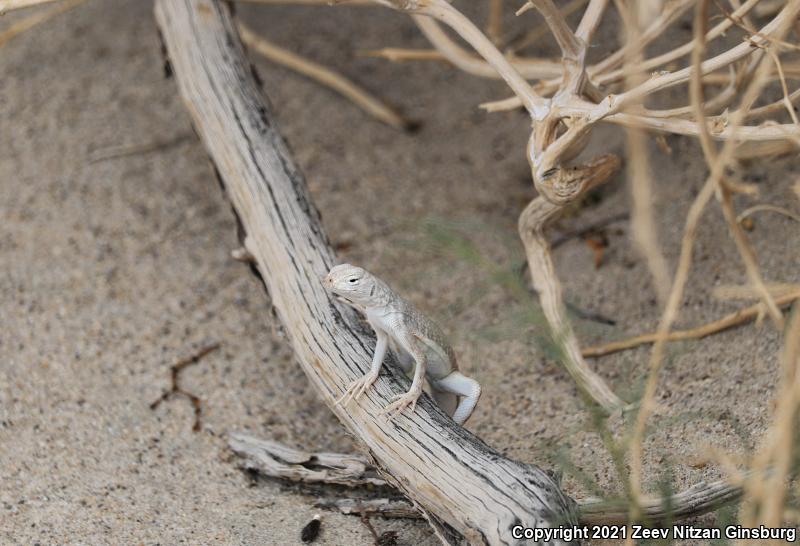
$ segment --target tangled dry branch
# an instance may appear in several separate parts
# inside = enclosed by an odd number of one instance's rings
[[[709,28],[711,4],[708,0],[673,0],[635,3],[618,0],[575,0],[560,11],[552,0],[527,0],[517,14],[536,10],[561,51],[560,59],[517,55],[542,35],[541,27],[513,43],[504,54],[503,0],[490,0],[486,33],[447,0],[246,0],[263,3],[379,5],[409,14],[433,48],[425,51],[385,50],[378,55],[399,59],[443,59],[474,76],[503,79],[515,96],[482,105],[489,112],[522,107],[529,113],[532,126],[525,153],[538,195],[521,213],[518,225],[534,284],[565,368],[588,399],[608,413],[631,409],[586,362],[585,354],[601,355],[609,351],[583,351],[564,308],[562,291],[546,234],[547,225],[587,192],[608,180],[618,169],[621,161],[610,153],[575,166],[570,162],[585,149],[592,131],[601,122],[622,125],[629,131],[628,148],[635,160],[632,164],[633,221],[664,310],[657,332],[627,343],[653,343],[649,375],[629,442],[629,502],[615,512],[614,521],[633,521],[652,514],[652,503],[641,494],[643,437],[652,411],[666,343],[671,340],[698,337],[767,313],[777,328],[783,328],[782,307],[798,296],[773,296],[759,269],[756,253],[740,223],[751,210],[736,215],[732,196],[754,189],[729,179],[725,169],[736,159],[800,148],[800,127],[793,103],[800,97],[800,89],[791,89],[789,81],[800,79],[800,66],[789,57],[799,49],[786,38],[800,14],[800,0],[780,4],[751,0],[731,2],[731,10],[714,0],[719,22]],[[672,331],[687,281],[697,229],[705,211],[715,196],[759,304],[696,331]],[[651,192],[641,131],[697,136],[711,172],[687,215],[677,269],[671,276],[656,239],[649,204]],[[784,375],[775,423],[754,462],[758,477],[777,467],[768,480],[741,479],[745,492],[767,507],[761,520],[775,526],[781,521],[784,498],[767,495],[790,476],[788,455],[798,403],[799,320],[796,312],[789,325],[783,357]],[[242,27],[243,38],[266,56],[327,83],[360,103],[375,116],[396,127],[408,126],[405,119],[333,72],[272,45]],[[597,29],[613,6],[626,28],[626,41],[591,66],[585,61]],[[647,48],[694,7],[693,39],[656,56],[647,56]],[[52,9],[21,19],[0,36],[0,44],[52,16],[78,5],[84,0],[66,0]],[[681,85],[689,86],[686,104],[658,109],[658,92]],[[0,13],[45,3],[53,0],[0,0]],[[766,86],[780,85],[780,99],[758,103]],[[567,22],[565,12],[585,9],[574,32]],[[734,30],[744,34],[739,44],[725,39]],[[743,519],[753,525],[761,516],[746,510]],[[711,43],[723,43],[712,57],[705,57]],[[793,214],[780,207],[762,206],[761,210]],[[453,521],[469,529],[450,506]],[[456,34],[474,50],[469,51],[450,34]],[[753,20],[758,17],[769,18],[758,27]],[[672,69],[683,58],[683,68]]]
[[[642,442],[647,421],[652,411],[666,341],[688,336],[685,332],[671,333],[687,280],[697,228],[711,199],[717,198],[751,284],[762,302],[742,316],[727,317],[720,322],[723,328],[766,310],[777,328],[782,328],[783,316],[779,306],[789,301],[775,301],[762,278],[755,252],[734,210],[733,194],[754,190],[727,178],[725,170],[739,153],[746,158],[800,147],[800,127],[793,107],[800,90],[790,91],[787,79],[786,53],[799,49],[785,39],[800,11],[800,2],[790,1],[776,9],[761,10],[771,18],[759,28],[753,27],[752,16],[760,1],[731,2],[732,12],[715,1],[721,15],[719,23],[708,29],[710,3],[706,0],[673,0],[668,2],[614,3],[626,28],[627,41],[595,65],[586,66],[586,49],[610,5],[609,0],[589,0],[574,33],[552,0],[527,0],[517,15],[534,8],[543,18],[562,54],[559,60],[502,54],[497,45],[502,43],[502,2],[492,0],[486,34],[446,0],[373,0],[377,4],[410,14],[434,50],[413,52],[405,58],[445,59],[460,69],[477,76],[503,79],[514,93],[513,98],[482,105],[488,112],[523,107],[530,113],[532,127],[526,153],[538,195],[519,217],[519,232],[526,251],[532,279],[565,366],[583,392],[608,413],[628,406],[589,368],[564,309],[561,290],[544,228],[567,206],[610,177],[618,167],[619,159],[608,155],[574,167],[568,163],[582,151],[594,126],[603,122],[623,125],[630,131],[629,148],[636,160],[632,166],[635,210],[633,217],[640,245],[653,275],[655,288],[665,306],[659,329],[648,341],[654,342],[648,379],[630,441],[630,520],[638,519],[645,510],[641,494]],[[688,213],[677,271],[673,279],[657,244],[649,207],[650,187],[640,130],[696,136],[712,172]],[[694,39],[657,56],[647,57],[645,49],[694,6]],[[688,104],[664,110],[647,106],[661,90],[688,84]],[[733,29],[745,32],[743,40],[706,59],[709,45]],[[782,99],[754,108],[765,87],[773,81],[781,83]],[[475,52],[467,51],[447,33],[443,25],[458,34]],[[683,69],[663,69],[689,55]],[[777,119],[782,110],[789,114],[787,123]],[[403,50],[394,50],[397,58],[404,58]],[[749,124],[773,116],[757,125]]]
[[[680,0],[645,2],[594,0],[569,3],[569,11],[586,6],[574,32],[552,0],[527,0],[517,15],[536,9],[561,50],[561,59],[518,56],[519,46],[507,55],[498,48],[504,43],[501,0],[490,0],[486,34],[447,0],[372,0],[376,4],[409,14],[433,48],[429,50],[386,49],[376,54],[395,60],[446,60],[465,72],[481,77],[503,79],[515,97],[482,105],[489,112],[522,107],[530,114],[532,127],[526,153],[538,195],[520,215],[519,228],[534,284],[565,367],[583,393],[606,412],[631,408],[588,366],[564,308],[561,288],[546,235],[546,225],[592,188],[606,181],[619,167],[619,159],[607,154],[579,166],[569,164],[585,147],[592,129],[602,122],[623,125],[629,131],[628,148],[633,159],[631,167],[634,208],[632,219],[642,253],[648,264],[664,311],[657,333],[630,342],[654,342],[648,378],[629,444],[629,519],[636,520],[648,511],[641,493],[642,442],[647,421],[652,412],[666,341],[707,335],[767,312],[778,329],[784,324],[780,307],[794,298],[775,299],[766,286],[755,254],[733,205],[732,195],[754,190],[726,177],[726,169],[737,156],[750,158],[800,148],[800,128],[794,108],[800,89],[791,90],[786,80],[799,78],[795,65],[786,56],[799,48],[785,39],[800,11],[800,1],[791,1],[769,8],[758,0],[731,3],[730,10],[715,0],[719,20],[711,29],[708,0]],[[761,303],[696,331],[672,332],[689,273],[698,225],[715,195],[750,282]],[[688,213],[677,270],[671,275],[656,238],[650,201],[651,192],[642,130],[698,137],[711,173]],[[594,65],[586,65],[586,52],[599,25],[613,4],[626,28],[625,42]],[[645,50],[691,10],[695,8],[693,40],[649,58]],[[653,106],[661,90],[687,84],[686,104],[662,109]],[[713,57],[705,58],[711,42],[722,42],[733,29],[745,33],[740,43],[727,42]],[[766,86],[778,81],[783,97],[755,107]],[[474,50],[468,52],[444,27],[448,27]],[[752,17],[770,18],[757,29]],[[685,58],[682,69],[671,66]],[[788,121],[781,122],[780,113],[788,114]]]

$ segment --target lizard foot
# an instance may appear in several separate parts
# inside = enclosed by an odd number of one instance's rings
[[[342,404],[345,406],[353,400],[356,400],[364,394],[368,388],[372,386],[376,380],[378,376],[368,373],[359,379],[352,382],[341,397],[334,403],[337,405]]]
[[[393,402],[384,408],[380,413],[382,415],[387,414],[387,421],[390,421],[405,410],[409,406],[412,414],[422,391],[411,390],[404,394],[395,396],[392,398]]]

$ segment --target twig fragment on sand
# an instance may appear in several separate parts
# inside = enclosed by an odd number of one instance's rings
[[[103,148],[92,150],[88,155],[88,163],[91,164],[118,158],[150,153],[156,151],[168,149],[186,142],[192,138],[193,134],[188,132],[179,134],[173,137],[165,139],[158,139],[147,143],[128,145],[115,145]]]
[[[0,15],[3,15],[8,12],[20,9],[28,8],[42,4],[54,2],[58,0],[0,0]]]
[[[382,478],[375,467],[363,456],[321,452],[307,452],[289,447],[274,441],[258,439],[243,433],[232,433],[229,438],[229,447],[241,460],[242,468],[257,471],[269,477],[285,479],[296,482],[333,484],[354,487],[369,485],[376,486],[386,486],[387,482]]]
[[[87,0],[65,0],[64,2],[45,10],[37,12],[18,20],[0,33],[0,47],[18,35],[40,24],[45,22],[55,16],[68,11],[86,1]],[[30,3],[23,5],[19,5],[15,2],[0,2],[0,16],[7,11],[21,7],[27,7],[35,3]]]
[[[800,223],[800,214],[795,213],[785,208],[767,204],[763,204],[757,205],[748,208],[737,215],[736,220],[739,223],[756,212],[760,212],[764,211],[777,213],[796,221]]]
[[[392,127],[402,130],[411,130],[415,128],[415,124],[407,119],[353,82],[330,69],[277,46],[260,36],[243,24],[239,22],[238,27],[243,42],[267,59],[307,77],[332,89],[352,102],[371,116]]]
[[[678,341],[696,339],[700,339],[745,323],[756,318],[763,313],[763,304],[759,303],[729,314],[717,320],[698,327],[686,330],[673,330],[666,337],[666,341]],[[659,338],[659,333],[649,333],[610,343],[586,348],[582,352],[585,357],[598,357],[633,348],[645,344],[655,343]],[[795,291],[775,298],[775,303],[781,308],[800,298],[800,291]]]
[[[316,501],[315,506],[319,508],[338,511],[343,514],[348,515],[361,515],[378,516],[387,518],[406,519],[422,519],[425,517],[410,502],[404,499],[392,499],[388,498],[366,499],[342,498],[344,499],[331,498],[327,498]]]
[[[397,531],[389,531],[382,533],[379,535],[372,524],[370,519],[370,515],[366,513],[362,513],[360,517],[361,521],[373,537],[374,546],[396,546],[397,542]]]
[[[155,410],[161,403],[174,396],[184,396],[191,402],[194,412],[194,421],[192,429],[195,432],[199,431],[201,427],[202,403],[199,397],[181,387],[179,381],[180,372],[188,366],[198,363],[202,358],[220,347],[220,343],[215,340],[204,345],[192,354],[179,360],[170,368],[171,374],[171,385],[170,389],[166,391],[156,400],[150,404],[150,409]]]

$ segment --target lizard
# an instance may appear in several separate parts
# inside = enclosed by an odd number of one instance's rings
[[[392,402],[382,410],[380,414],[387,414],[390,421],[408,407],[412,413],[421,394],[425,377],[430,385],[433,397],[437,404],[459,424],[464,424],[473,412],[481,393],[481,387],[477,381],[459,372],[454,351],[439,327],[416,309],[414,305],[397,294],[386,283],[362,268],[348,264],[333,266],[322,282],[326,290],[364,315],[375,333],[377,340],[370,370],[362,377],[352,382],[335,404],[346,404],[360,397],[376,382],[388,349],[392,351],[404,372],[408,375],[413,368],[412,384],[408,392],[394,397]]]

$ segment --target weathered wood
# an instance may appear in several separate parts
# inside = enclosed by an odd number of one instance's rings
[[[291,448],[282,444],[269,440],[258,439],[242,433],[232,433],[229,439],[229,447],[242,460],[241,467],[248,470],[253,470],[270,477],[311,484],[316,483],[334,484],[354,487],[370,485],[377,486],[386,486],[387,482],[379,477],[377,469],[364,456],[321,452],[311,453]]]
[[[348,498],[338,499],[323,499],[314,503],[316,507],[324,509],[337,511],[346,515],[373,516],[378,516],[386,518],[401,519],[421,519],[423,516],[412,504],[405,500],[399,500],[383,498],[373,499],[352,499]]]
[[[741,486],[729,483],[726,479],[708,483],[701,482],[683,491],[666,498],[662,497],[642,497],[641,507],[642,521],[653,522],[667,522],[690,518],[711,512],[725,505],[739,500],[744,492]],[[630,504],[626,501],[612,502],[588,499],[579,502],[580,520],[583,525],[616,525],[629,523],[630,518]]]
[[[242,467],[255,470],[263,476],[317,484],[343,484],[351,486],[364,486],[374,482],[369,481],[377,471],[367,460],[354,455],[333,453],[313,454],[294,449],[270,440],[263,440],[240,434],[232,434],[228,445],[242,460]],[[730,483],[726,479],[712,482],[701,482],[685,490],[666,497],[645,497],[641,499],[642,521],[653,523],[679,520],[700,516],[739,499],[743,493],[742,486]],[[346,514],[372,514],[387,517],[421,517],[409,503],[387,499],[327,499],[316,506],[338,510]],[[630,522],[630,503],[625,500],[609,500],[589,498],[577,501],[580,525],[624,525]],[[341,475],[326,476],[318,473],[308,473],[307,464],[325,460],[325,466],[348,467],[352,471],[348,473],[346,482],[341,481]]]
[[[563,494],[547,473],[537,467],[510,460],[446,417],[426,395],[412,415],[404,414],[388,422],[377,413],[390,402],[390,396],[407,391],[409,382],[392,367],[363,398],[345,408],[333,404],[348,384],[367,371],[374,345],[373,335],[360,326],[354,315],[330,300],[319,281],[336,259],[321,228],[319,216],[310,199],[303,178],[293,162],[264,97],[255,82],[226,5],[215,0],[157,0],[156,15],[183,98],[245,230],[247,248],[254,257],[278,315],[285,326],[297,358],[314,387],[335,414],[362,443],[386,479],[421,507],[441,537],[448,535],[448,525],[474,544],[513,544],[512,526],[549,527],[577,524],[574,502]]]

